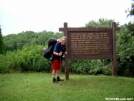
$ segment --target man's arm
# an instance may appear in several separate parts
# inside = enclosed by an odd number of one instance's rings
[[[57,56],[61,56],[62,54],[62,52],[58,53],[59,52],[53,52],[53,54]]]
[[[62,52],[58,53],[58,44],[56,44],[54,48],[53,54],[57,56],[61,56],[62,54]]]

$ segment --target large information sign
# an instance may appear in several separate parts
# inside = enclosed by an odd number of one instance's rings
[[[107,32],[69,32],[68,37],[70,40],[68,42],[69,45],[68,46],[69,52],[68,57],[70,57],[70,59],[77,59],[82,57],[83,58],[87,58],[91,56],[107,55],[112,55],[112,34]]]
[[[64,28],[60,28],[59,30],[64,32],[64,33],[67,38],[66,46],[68,54],[67,53],[66,60],[66,79],[69,79],[69,75],[68,60],[79,60],[96,59],[112,59],[113,65],[113,69],[112,74],[115,75],[116,75],[116,41],[116,30],[119,30],[119,28],[116,28],[115,22],[112,22],[111,27],[112,28],[69,28],[67,27],[67,23],[64,23]]]

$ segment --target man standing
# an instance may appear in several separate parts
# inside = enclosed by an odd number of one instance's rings
[[[51,65],[52,69],[52,73],[53,83],[56,83],[58,81],[62,81],[60,78],[60,71],[62,67],[62,58],[63,54],[67,54],[65,45],[66,41],[66,37],[62,37],[59,41],[59,42],[56,43],[54,48],[52,60],[52,67]]]

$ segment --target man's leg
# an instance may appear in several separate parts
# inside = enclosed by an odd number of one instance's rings
[[[55,79],[56,70],[52,69],[52,75],[53,83],[57,82],[56,77]]]
[[[56,83],[57,81],[55,75],[56,75],[57,67],[57,61],[53,60],[52,63],[52,75],[53,83]]]
[[[62,66],[62,62],[59,62],[58,66],[59,64],[58,68],[59,67],[56,71],[57,81],[62,81],[64,80],[60,79],[60,74]]]

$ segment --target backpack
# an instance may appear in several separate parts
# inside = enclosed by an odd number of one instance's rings
[[[53,38],[49,40],[48,43],[48,48],[46,49],[45,47],[42,51],[43,57],[47,59],[50,59],[53,53],[54,47],[57,42],[57,39],[55,38]]]

